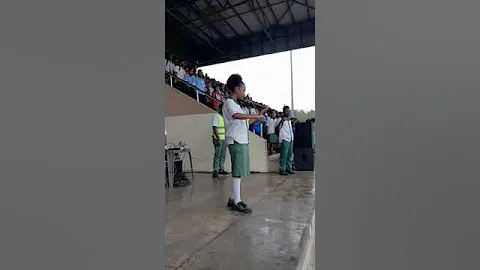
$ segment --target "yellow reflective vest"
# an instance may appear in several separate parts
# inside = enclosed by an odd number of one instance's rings
[[[225,127],[223,117],[219,114],[217,114],[218,123],[217,130],[217,131],[219,135],[220,140],[225,140]]]

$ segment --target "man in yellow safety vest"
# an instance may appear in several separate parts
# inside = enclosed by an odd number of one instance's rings
[[[213,178],[217,178],[220,175],[229,175],[224,169],[226,151],[227,145],[225,142],[225,129],[224,120],[221,114],[222,110],[221,104],[217,110],[217,113],[213,115],[212,120],[213,136],[212,134],[214,148],[213,169]]]

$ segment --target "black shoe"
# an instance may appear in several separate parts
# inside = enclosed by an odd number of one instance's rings
[[[242,213],[251,213],[252,211],[252,209],[244,203],[243,202],[239,202],[233,206],[232,209],[233,210]]]
[[[220,170],[219,173],[221,175],[228,175],[229,173],[224,170]]]
[[[213,176],[212,174],[213,178],[218,178],[219,176],[218,172],[214,171],[216,172],[213,172]]]
[[[229,199],[227,205],[228,208],[233,208],[235,205],[234,200],[230,198]]]
[[[294,174],[296,173],[292,170],[287,170],[287,174]]]
[[[280,175],[285,176],[289,174],[286,172],[279,172]]]

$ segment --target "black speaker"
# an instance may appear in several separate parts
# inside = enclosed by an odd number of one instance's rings
[[[312,138],[313,136],[312,130],[312,126],[310,123],[300,122],[302,123],[297,123],[295,124],[294,143],[294,148],[313,148]]]
[[[295,170],[300,171],[314,171],[314,150],[311,148],[294,148],[293,152],[294,154],[294,162]]]

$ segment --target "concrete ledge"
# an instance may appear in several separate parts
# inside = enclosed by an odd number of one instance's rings
[[[165,121],[167,133],[167,142],[172,143],[184,142],[192,149],[192,161],[195,172],[206,173],[211,173],[213,164],[213,158],[214,152],[212,140],[212,118],[216,112],[210,108],[200,103],[178,90],[166,84],[166,116]],[[249,131],[250,169],[254,172],[265,173],[269,173],[269,164],[267,146],[266,140]],[[227,151],[225,169],[231,171],[230,157],[228,149]],[[189,162],[184,162],[184,169],[190,170]]]
[[[300,247],[301,251],[299,260],[296,270],[305,270],[310,269],[311,263],[315,256],[314,252],[315,238],[315,210],[307,226],[304,230],[300,243]]]
[[[166,117],[165,121],[168,134],[167,139],[169,143],[177,143],[182,140],[191,148],[194,171],[201,173],[211,173],[212,171],[214,150],[212,140],[212,121],[213,113],[177,116]],[[249,134],[250,138],[249,148],[250,154],[250,167],[251,171],[263,173],[269,172],[269,164],[266,141],[250,132]],[[230,156],[229,152],[227,149],[225,167],[227,171],[231,171]],[[184,171],[190,171],[190,165],[185,158],[184,165]]]

